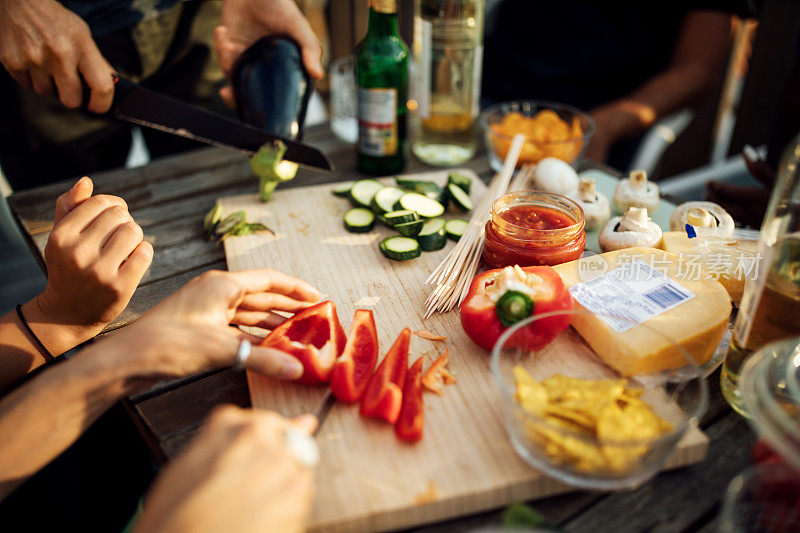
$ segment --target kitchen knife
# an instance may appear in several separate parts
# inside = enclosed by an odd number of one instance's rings
[[[313,435],[316,435],[320,430],[331,409],[336,402],[336,398],[333,396],[332,391],[328,389],[316,409],[314,413],[318,423]]]
[[[133,123],[215,146],[231,148],[252,156],[262,145],[280,140],[287,146],[283,159],[297,163],[302,166],[329,171],[333,169],[332,163],[321,151],[305,144],[276,136],[216,113],[145,88],[120,77],[115,86],[114,98],[109,114],[117,118]],[[84,102],[88,102],[88,95],[84,94]]]

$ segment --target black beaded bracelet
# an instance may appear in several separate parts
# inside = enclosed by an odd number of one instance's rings
[[[49,361],[56,359],[54,357],[35,334],[29,325],[22,312],[22,305],[17,303],[16,307],[16,311],[19,318],[24,327],[44,354],[46,359]]]

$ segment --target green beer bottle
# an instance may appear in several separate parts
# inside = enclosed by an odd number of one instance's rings
[[[389,174],[401,171],[405,163],[406,126],[408,81],[408,61],[409,49],[400,37],[397,12],[397,0],[370,0],[369,22],[366,37],[356,46],[355,56],[359,133],[357,148],[357,163],[360,171],[372,174]]]

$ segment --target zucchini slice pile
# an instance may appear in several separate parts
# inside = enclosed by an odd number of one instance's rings
[[[471,179],[463,174],[451,173],[444,188],[431,181],[396,177],[396,186],[387,186],[375,179],[363,179],[336,185],[332,190],[333,195],[349,198],[354,207],[345,213],[343,222],[346,230],[355,233],[365,233],[373,230],[376,219],[396,231],[399,235],[388,237],[380,242],[379,249],[387,258],[402,261],[419,257],[422,251],[435,251],[444,248],[448,239],[457,241],[468,226],[467,220],[458,219],[444,220],[443,216],[450,204],[458,212],[468,212],[474,208],[470,197]]]

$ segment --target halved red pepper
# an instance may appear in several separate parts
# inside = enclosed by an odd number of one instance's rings
[[[372,375],[378,356],[378,341],[375,322],[372,311],[360,309],[355,311],[353,321],[344,350],[335,362],[330,377],[331,392],[339,401],[350,403],[358,401],[362,395]]]
[[[498,279],[504,269],[495,269],[484,272],[474,278],[467,295],[460,306],[462,327],[468,336],[479,346],[487,350],[491,350],[499,337],[513,321],[521,320],[529,316],[560,310],[571,310],[573,305],[570,293],[557,272],[549,266],[531,266],[520,268],[527,275],[532,274],[538,276],[540,281],[533,288],[536,297],[524,299],[528,296],[512,289],[506,292],[496,301],[490,297],[487,291]],[[566,314],[562,316],[550,317],[537,321],[509,339],[509,345],[535,349],[542,347],[570,325],[570,316]],[[515,271],[521,267],[514,267]],[[533,302],[530,306],[524,305]]]
[[[412,443],[418,441],[422,438],[424,417],[424,409],[422,383],[422,372],[423,358],[419,358],[412,366],[407,374],[403,392],[402,406],[395,427],[395,434],[401,440]]]
[[[392,424],[396,422],[401,408],[403,392],[406,377],[408,362],[408,355],[411,333],[410,328],[405,328],[399,335],[371,378],[368,384],[361,401],[360,412],[362,416],[380,418]]]
[[[345,347],[346,339],[345,333],[339,321],[335,305],[332,301],[325,301],[299,312],[271,331],[269,335],[262,341],[261,345],[275,348],[290,354],[302,363],[305,372],[296,382],[307,385],[314,385],[327,382],[336,359]]]

